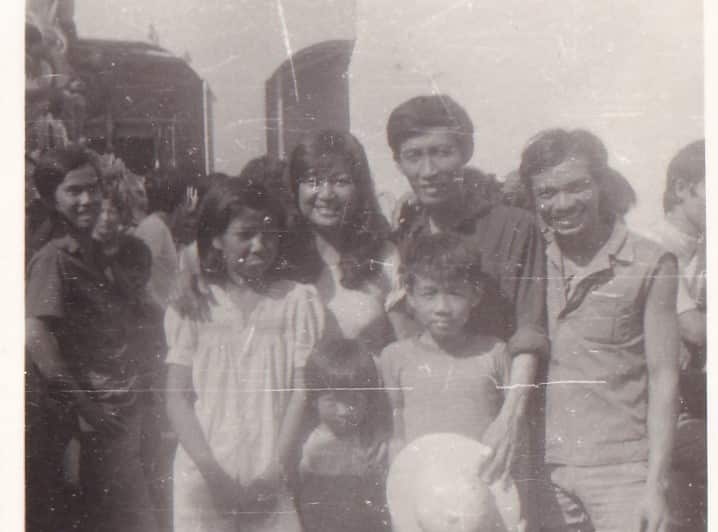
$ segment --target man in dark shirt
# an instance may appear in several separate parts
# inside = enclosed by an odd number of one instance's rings
[[[545,332],[545,268],[542,236],[531,215],[521,210],[497,204],[482,197],[465,182],[463,171],[473,152],[473,125],[465,110],[447,95],[415,96],[392,111],[387,127],[387,137],[398,167],[411,184],[416,200],[401,207],[395,238],[400,250],[421,234],[448,232],[459,234],[480,251],[482,268],[493,282],[477,308],[478,314],[474,323],[483,333],[494,335],[506,341],[512,357],[511,382],[501,412],[485,433],[482,440],[493,449],[493,458],[488,463],[487,476],[496,478],[508,470],[525,423],[527,404],[535,381],[539,357],[547,352],[548,344]],[[392,320],[401,336],[412,334],[416,330],[402,302],[391,311]]]
[[[26,284],[26,318],[29,382],[42,385],[39,392],[28,388],[28,408],[34,412],[27,417],[34,425],[28,428],[28,530],[58,530],[62,528],[63,508],[58,504],[58,479],[62,470],[62,455],[70,435],[78,435],[81,443],[80,478],[86,497],[87,528],[97,531],[122,530],[154,531],[151,513],[145,508],[147,497],[139,456],[139,417],[136,404],[137,363],[129,349],[130,309],[126,295],[115,281],[117,270],[111,260],[107,260],[91,236],[99,210],[99,173],[87,151],[73,148],[50,153],[39,164],[34,176],[38,191],[47,205],[51,205],[64,229],[61,236],[45,244],[29,261]],[[52,479],[43,484],[43,473]]]

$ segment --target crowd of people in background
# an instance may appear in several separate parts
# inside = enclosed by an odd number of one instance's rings
[[[640,236],[623,219],[637,199],[628,181],[610,166],[604,142],[588,130],[545,129],[527,141],[516,170],[502,182],[468,165],[474,150],[474,124],[462,106],[447,95],[414,97],[395,108],[387,120],[387,146],[412,188],[388,217],[381,212],[365,150],[350,131],[309,131],[284,163],[262,155],[248,164],[238,176],[136,175],[119,160],[76,145],[42,145],[26,162],[27,529],[32,531],[153,532],[283,531],[331,532],[535,530],[552,531],[685,531],[706,529],[705,367],[706,359],[705,157],[703,140],[689,144],[674,157],[663,179],[665,219],[654,225],[655,234]],[[481,443],[481,463],[471,472],[472,496],[429,494],[418,494],[434,455],[401,472],[399,464],[429,436],[446,433]],[[393,474],[415,496],[402,505],[386,495]]]

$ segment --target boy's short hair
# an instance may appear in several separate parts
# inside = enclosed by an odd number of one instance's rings
[[[347,339],[321,341],[314,349],[308,359],[304,369],[304,379],[309,399],[313,400],[325,393],[345,389],[360,389],[371,390],[379,387],[379,381],[378,372],[372,357],[363,349],[357,340]]]
[[[392,111],[387,124],[387,140],[394,154],[394,158],[398,160],[401,147],[406,140],[425,133],[431,128],[446,128],[453,132],[466,164],[473,154],[474,146],[473,136],[474,132],[474,126],[466,110],[448,95],[438,94],[417,96],[401,104]]]
[[[676,182],[680,180],[690,185],[695,185],[705,180],[705,140],[700,140],[691,143],[681,149],[674,157],[669,164],[667,171],[667,178],[663,201],[664,212],[668,214],[680,201],[676,194],[675,189]]]
[[[456,281],[467,282],[477,288],[483,287],[486,281],[486,275],[481,268],[481,258],[479,252],[470,248],[464,239],[458,235],[450,234],[436,234],[419,236],[406,247],[403,254],[403,263],[404,277],[407,287],[411,290],[416,276],[426,277],[443,285]]]
[[[97,157],[93,152],[77,145],[72,145],[65,148],[48,150],[41,155],[33,174],[33,180],[36,190],[45,204],[53,207],[55,203],[55,192],[69,172],[85,166],[90,166],[96,171],[98,178],[101,174]]]

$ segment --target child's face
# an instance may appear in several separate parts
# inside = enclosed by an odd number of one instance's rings
[[[247,208],[232,220],[223,234],[213,239],[213,246],[222,252],[227,273],[231,281],[240,284],[247,279],[260,279],[274,262],[278,252],[278,234],[277,223],[265,212]]]
[[[55,208],[61,214],[78,230],[89,233],[93,230],[99,212],[101,199],[98,176],[95,170],[89,164],[68,172],[64,179],[57,188],[55,192]]]
[[[118,236],[120,227],[120,214],[119,210],[111,200],[107,199],[103,199],[101,205],[100,213],[93,232],[93,236],[98,240],[102,242],[107,242],[111,241]]]
[[[351,390],[339,390],[330,392],[324,393],[317,398],[317,409],[320,422],[327,426],[336,435],[341,437],[355,433],[366,416],[367,408],[367,399],[366,395],[363,391]]]
[[[461,333],[469,318],[472,308],[478,303],[479,295],[475,287],[466,281],[460,281],[445,283],[440,283],[427,277],[415,274],[408,295],[408,301],[418,322],[436,339],[448,339],[456,336]]]

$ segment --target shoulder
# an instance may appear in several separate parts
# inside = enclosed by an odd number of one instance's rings
[[[380,356],[382,360],[386,358],[388,360],[397,360],[401,359],[411,352],[416,350],[416,343],[414,337],[399,340],[391,343],[384,348]]]
[[[502,204],[494,204],[482,215],[478,217],[479,221],[482,217],[493,224],[515,228],[533,229],[537,227],[536,218],[532,213],[526,210]]]
[[[507,347],[505,342],[498,338],[490,335],[478,335],[474,337],[474,341],[470,347],[473,352],[484,354],[485,353],[496,354],[500,355],[506,351]]]
[[[674,257],[673,253],[660,243],[652,239],[641,235],[631,230],[627,231],[626,244],[634,254],[634,261],[639,263],[648,264],[655,263],[667,255]]]
[[[153,236],[162,235],[169,233],[169,229],[165,223],[159,215],[154,213],[145,217],[135,228],[135,235],[141,238],[144,236]]]
[[[51,240],[45,244],[37,251],[33,255],[28,265],[28,272],[34,271],[59,264],[63,256],[68,255],[73,255],[79,253],[79,246],[76,240],[69,235],[65,235]]]
[[[271,299],[284,300],[291,302],[312,301],[310,300],[319,299],[316,288],[311,284],[298,282],[293,280],[283,279],[274,282],[267,288],[267,294]]]

